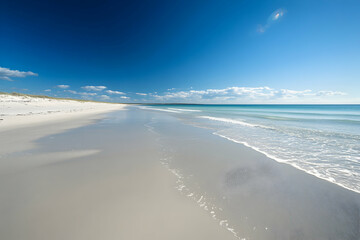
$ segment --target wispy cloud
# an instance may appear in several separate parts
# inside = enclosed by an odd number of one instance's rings
[[[81,88],[87,91],[101,91],[106,89],[108,87],[104,86],[85,86],[81,87]]]
[[[13,81],[12,77],[13,78],[21,78],[29,76],[38,76],[38,74],[30,71],[24,72],[26,71],[12,70],[8,69],[10,68],[6,68],[0,67],[0,80]]]
[[[58,85],[55,87],[63,89],[67,89],[71,86],[67,85]]]
[[[83,92],[79,92],[78,94],[84,96],[95,96],[98,94],[96,93]]]
[[[124,96],[119,97],[122,99],[129,99],[131,98]]]
[[[45,89],[47,90],[43,90],[46,92],[51,92],[51,89]]]
[[[77,94],[79,93],[73,90],[65,90],[65,92],[68,92],[73,94]]]
[[[274,24],[280,21],[285,14],[286,12],[286,10],[280,8],[273,12],[272,13],[268,18],[266,23],[264,24],[259,24],[256,32],[263,33]]]
[[[106,89],[106,93],[111,94],[124,95],[126,94],[124,93],[119,91],[107,90]]]
[[[72,90],[65,90],[65,91],[70,93],[73,94],[84,96],[96,96],[97,94],[98,93],[84,92],[79,92]]]
[[[342,96],[347,94],[337,91],[323,91],[303,90],[275,89],[268,87],[228,87],[230,88],[218,89],[195,90],[171,92],[167,92],[163,94],[151,94],[152,97],[159,101],[164,102],[168,101],[177,102],[213,103],[265,103],[269,102],[274,103],[300,102],[309,101],[317,101],[322,100],[336,96]]]
[[[136,95],[144,96],[148,96],[147,95],[146,93],[136,93]]]
[[[111,98],[109,96],[105,95],[100,95],[99,97],[103,100],[108,100]]]

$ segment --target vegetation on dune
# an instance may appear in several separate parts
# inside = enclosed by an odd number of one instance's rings
[[[6,95],[15,96],[26,97],[39,98],[55,100],[66,100],[82,102],[88,102],[103,103],[116,104],[120,104],[122,103],[107,102],[103,101],[85,100],[81,99],[65,98],[60,98],[43,95],[36,95],[13,92],[11,93],[4,92],[0,92],[0,95]]]

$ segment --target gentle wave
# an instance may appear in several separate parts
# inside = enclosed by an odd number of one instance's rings
[[[310,174],[356,192],[360,193],[360,122],[358,118],[360,111],[360,106],[307,106],[306,109],[301,109],[297,106],[286,106],[286,111],[280,106],[245,106],[193,106],[189,109],[170,105],[157,108],[148,108],[146,109],[174,113],[182,119],[192,119],[189,123],[199,127],[210,126],[210,129],[216,129],[216,135],[244,145],[264,154],[270,158],[280,162],[285,163]],[[208,121],[199,121],[199,119],[207,119]]]
[[[166,108],[168,109],[177,111],[190,112],[201,112],[201,110],[186,109],[176,108]]]
[[[147,107],[141,106],[138,108],[146,110],[152,110],[168,112],[175,113],[194,112],[201,112],[201,110],[184,109],[178,108],[161,108]]]
[[[251,124],[240,120],[236,120],[227,118],[223,118],[207,116],[198,116],[198,118],[202,118],[211,120],[223,122],[228,123],[240,125],[250,127],[256,127],[267,128],[271,129],[272,128],[267,126],[255,124]]]
[[[291,117],[278,116],[264,115],[251,115],[249,114],[248,116],[257,118],[262,119],[274,120],[283,121],[290,121],[309,122],[322,122],[337,123],[352,124],[357,125],[355,124],[360,124],[360,120],[350,119],[348,119],[334,118],[339,116],[333,116],[333,118],[303,118],[297,117],[299,118]]]
[[[163,109],[159,108],[147,107],[140,106],[139,108],[145,110],[150,110],[161,111],[175,113],[183,113],[180,111],[173,110],[169,109]]]

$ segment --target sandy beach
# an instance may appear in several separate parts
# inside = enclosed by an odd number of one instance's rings
[[[63,107],[71,101],[60,101],[58,106],[55,100],[37,105],[39,100],[27,99],[26,103],[33,104],[39,116],[36,121],[17,128],[14,123],[0,135],[0,191],[0,239],[167,239],[267,239],[271,240],[286,239],[359,239],[360,205],[359,194],[301,171],[289,165],[279,163],[250,148],[214,135],[210,129],[196,126],[177,112],[155,111],[141,107],[96,103],[75,103],[69,108]],[[27,118],[26,114],[17,115],[12,107],[13,100],[1,106],[9,106],[7,113],[21,122]],[[52,109],[61,109],[56,120],[52,116],[40,113]],[[17,100],[16,105],[24,104]],[[11,118],[4,116],[5,121]]]
[[[55,120],[47,121],[47,115],[41,115],[42,119],[18,129],[13,122],[6,131],[2,131],[0,139],[1,143],[0,189],[2,193],[0,197],[0,239],[235,239],[233,234],[220,226],[207,212],[177,190],[177,177],[161,164],[161,150],[152,133],[145,126],[151,116],[143,113],[134,115],[126,108],[109,115],[103,114],[123,107],[101,104],[98,108],[96,103],[80,103],[81,109],[85,109],[82,116],[77,112],[72,116],[69,108],[63,107],[66,117]],[[60,108],[53,99],[53,108],[37,107],[38,113]],[[35,100],[30,99],[31,104],[37,105]],[[72,110],[77,108],[78,103],[74,103]],[[2,106],[12,106],[4,101]],[[20,122],[26,118],[22,114]],[[10,117],[3,116],[6,122]],[[17,101],[16,105],[23,105]]]
[[[95,1],[24,1],[4,0],[0,8],[0,240],[360,240],[360,27],[360,1],[133,1],[117,0]]]
[[[3,131],[25,127],[69,120],[76,118],[84,118],[124,108],[125,104],[113,104],[76,100],[72,100],[34,97],[24,95],[2,94],[0,92],[0,132]]]

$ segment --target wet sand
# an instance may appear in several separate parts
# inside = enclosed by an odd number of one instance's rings
[[[176,177],[160,163],[161,149],[154,139],[154,134],[146,128],[145,124],[150,121],[151,116],[144,112],[134,112],[125,110],[110,114],[106,120],[93,119],[97,122],[80,128],[84,124],[89,124],[89,119],[80,119],[59,123],[8,131],[0,136],[2,146],[0,168],[0,239],[33,239],[148,239],[234,239],[232,234],[219,226],[206,212],[176,190]]]
[[[185,123],[173,114],[142,110],[130,106],[127,110],[110,113],[103,119],[86,119],[8,131],[0,136],[2,146],[0,166],[0,239],[211,239],[342,239],[360,240],[360,199],[358,194],[305,173],[288,165],[278,163],[251,149],[216,136],[209,129],[201,129]]]
[[[360,239],[360,194],[349,190],[301,171],[289,165],[277,162],[252,149],[212,134],[212,130],[194,127],[185,119],[178,118],[178,114],[170,114],[167,120],[155,118],[150,125],[158,134],[166,156],[166,165],[182,177],[180,191],[213,215],[215,220],[224,227],[234,232],[234,235],[242,239],[264,239],[268,240],[291,239],[315,239],[319,240],[334,239],[347,239],[356,240]]]

